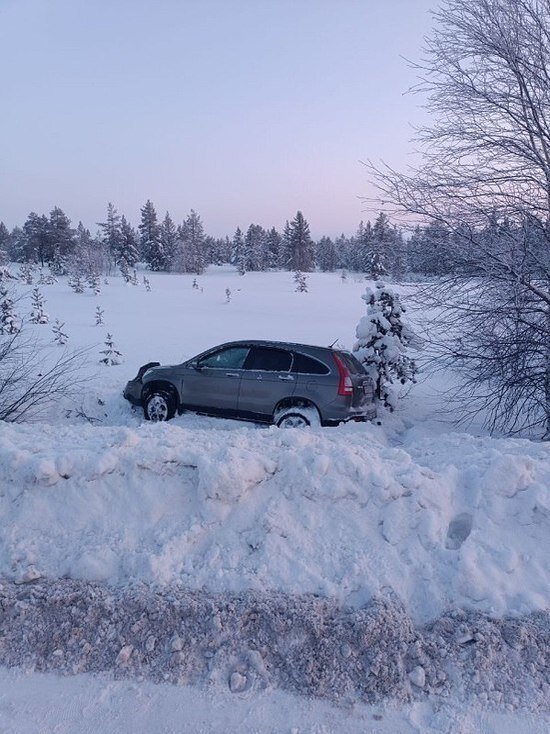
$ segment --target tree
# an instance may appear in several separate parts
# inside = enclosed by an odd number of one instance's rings
[[[238,226],[232,240],[231,258],[230,262],[237,267],[239,274],[243,276],[246,271],[246,255],[244,249],[244,241],[241,229]]]
[[[338,263],[338,258],[334,242],[328,237],[322,237],[317,243],[316,247],[315,262],[322,272],[333,272],[337,269]]]
[[[245,235],[244,242],[244,247],[246,254],[246,269],[252,271],[258,271],[267,269],[266,259],[266,232],[260,225],[254,224],[250,224]]]
[[[75,243],[74,230],[70,227],[71,222],[62,210],[56,206],[50,213],[48,231],[48,241],[47,260],[51,263],[55,261],[60,262],[66,261],[72,253],[75,247]]]
[[[105,339],[105,349],[100,352],[104,356],[100,358],[99,362],[107,366],[113,366],[121,364],[123,360],[123,355],[115,346],[112,335],[108,333]]]
[[[50,253],[49,246],[50,241],[49,234],[49,223],[48,218],[44,215],[40,216],[34,212],[30,212],[23,227],[24,239],[23,248],[22,246],[24,260],[28,262],[40,263],[43,267]]]
[[[159,229],[159,234],[161,246],[164,254],[167,268],[171,267],[176,253],[177,239],[177,228],[170,216],[169,212],[167,211]],[[134,266],[136,261],[130,265]]]
[[[105,222],[98,224],[102,232],[102,241],[107,248],[114,262],[119,265],[120,256],[122,245],[121,218],[113,204],[110,201],[107,206],[107,217]]]
[[[191,210],[185,221],[178,230],[178,235],[177,252],[175,260],[175,268],[181,272],[194,273],[198,275],[202,274],[206,266],[205,239],[203,226],[199,215],[193,210]]]
[[[295,217],[290,224],[290,238],[289,242],[290,250],[290,257],[289,268],[295,271],[308,272],[312,270],[314,265],[313,250],[313,243],[310,234],[309,225],[303,216],[302,212],[298,211]]]
[[[29,321],[35,324],[47,324],[49,321],[49,317],[44,308],[44,299],[37,286],[32,290],[32,310]]]
[[[449,0],[434,14],[436,26],[426,46],[424,59],[415,66],[422,77],[417,90],[427,95],[427,107],[433,117],[418,133],[424,156],[419,167],[404,174],[387,167],[369,167],[385,201],[396,211],[445,226],[453,242],[454,275],[424,291],[424,305],[437,307],[442,318],[432,331],[432,349],[439,363],[459,367],[462,376],[461,401],[483,411],[491,428],[511,431],[536,430],[550,439],[550,116],[550,3],[546,0]]]
[[[143,259],[153,271],[158,271],[166,269],[166,256],[160,238],[160,232],[155,209],[153,203],[148,199],[146,203],[141,210],[141,222],[139,226],[140,236],[140,246]]]
[[[357,358],[363,363],[367,372],[375,383],[375,395],[380,402],[391,410],[395,410],[398,395],[394,387],[395,383],[403,385],[409,382],[415,382],[415,376],[417,371],[415,361],[407,355],[407,350],[412,338],[412,333],[403,322],[402,317],[405,310],[400,301],[398,293],[379,281],[373,290],[368,288],[362,297],[367,306],[367,313],[360,320],[356,330],[357,341],[353,349]]]
[[[137,237],[134,229],[122,214],[120,222],[120,243],[118,252],[117,263],[125,262],[127,266],[133,268],[139,260],[139,250]]]

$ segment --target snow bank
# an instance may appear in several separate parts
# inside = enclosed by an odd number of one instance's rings
[[[523,614],[546,607],[549,574],[546,556],[550,522],[550,446],[521,440],[480,438],[452,433],[435,438],[412,430],[404,434],[401,446],[390,446],[378,428],[355,424],[331,430],[286,431],[248,427],[229,430],[192,430],[171,424],[145,425],[133,429],[63,426],[2,425],[0,436],[0,576],[20,582],[48,575],[120,584],[141,581],[215,591],[269,590],[319,594],[358,608],[390,587],[416,622],[438,617],[444,610],[460,607],[498,615]]]

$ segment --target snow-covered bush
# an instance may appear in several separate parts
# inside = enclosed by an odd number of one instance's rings
[[[412,331],[401,321],[405,309],[400,301],[398,293],[380,281],[374,289],[368,288],[362,297],[367,307],[367,313],[360,320],[356,329],[357,340],[353,349],[356,357],[360,360],[375,383],[375,393],[378,400],[392,411],[396,407],[397,398],[396,383],[403,385],[410,381],[414,383],[417,370],[415,362],[406,352],[412,337]]]

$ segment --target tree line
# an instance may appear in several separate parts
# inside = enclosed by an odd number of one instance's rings
[[[55,206],[48,216],[31,212],[22,226],[10,230],[0,221],[0,261],[49,265],[56,274],[80,272],[110,273],[116,267],[126,275],[141,261],[152,271],[162,271],[201,274],[208,265],[231,263],[241,273],[274,269],[307,272],[317,269],[326,272],[345,270],[360,272],[374,278],[390,276],[399,281],[409,274],[431,277],[446,275],[461,268],[463,245],[450,229],[436,222],[416,227],[410,236],[391,222],[385,213],[378,214],[373,224],[361,222],[353,236],[321,237],[317,242],[312,239],[308,222],[300,211],[280,231],[274,227],[267,229],[252,222],[245,231],[238,228],[231,237],[214,238],[206,233],[200,215],[193,210],[177,226],[168,212],[160,221],[154,205],[149,199],[141,209],[140,222],[137,229],[109,202],[105,218],[94,235],[80,222],[75,229],[61,208]],[[505,236],[504,231],[512,225],[508,222],[495,221],[482,236],[491,239]]]

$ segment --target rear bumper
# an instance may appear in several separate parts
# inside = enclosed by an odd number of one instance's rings
[[[340,410],[332,409],[323,416],[323,425],[332,426],[351,421],[364,422],[375,420],[377,416],[376,406],[374,404],[358,409],[349,408]]]

